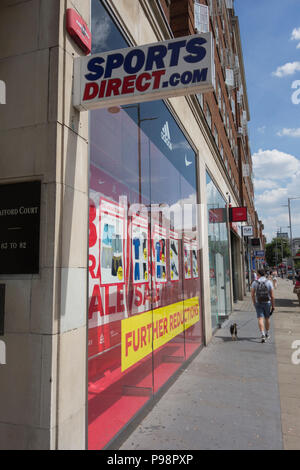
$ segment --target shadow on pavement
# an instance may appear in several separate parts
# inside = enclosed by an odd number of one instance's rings
[[[237,341],[234,341],[230,338],[232,337],[226,337],[216,336],[216,338],[220,339],[224,342],[228,342],[237,343],[243,341],[254,342],[259,343],[261,342],[261,338],[255,337],[238,337]]]
[[[299,306],[299,303],[297,297],[294,299],[280,299],[276,298],[276,307],[292,307]]]

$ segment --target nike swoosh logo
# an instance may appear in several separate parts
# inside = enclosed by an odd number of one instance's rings
[[[192,164],[192,160],[191,162],[187,160],[187,158],[185,155],[185,164],[187,167]]]

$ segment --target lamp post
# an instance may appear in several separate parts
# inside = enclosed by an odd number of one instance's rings
[[[279,236],[281,243],[281,257],[283,263],[283,241],[282,232],[282,228],[290,228],[290,226],[286,226],[282,227],[279,227],[279,232],[280,238]],[[288,270],[288,265],[286,263],[286,274]],[[277,236],[278,234],[278,228],[277,230]],[[276,239],[276,244],[277,242],[277,237]]]

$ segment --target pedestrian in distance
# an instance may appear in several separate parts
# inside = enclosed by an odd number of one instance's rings
[[[271,279],[269,280],[272,280],[274,288],[277,289],[277,273],[278,272],[274,271],[272,272],[271,273]]]
[[[295,278],[295,280],[294,293],[296,293],[298,297],[299,304],[300,306],[300,275],[297,275]]]
[[[263,343],[270,338],[270,317],[273,312],[275,308],[274,288],[272,282],[266,278],[265,271],[261,269],[257,271],[258,279],[252,283],[251,292],[252,300],[256,310],[258,322],[258,326],[261,333],[261,342]]]

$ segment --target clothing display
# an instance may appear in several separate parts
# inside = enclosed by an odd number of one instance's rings
[[[134,216],[132,221],[131,242],[131,256],[132,276],[134,284],[143,284],[148,281],[148,274],[149,270],[148,263],[148,242],[149,236],[147,222],[147,218],[139,216]]]
[[[120,236],[121,235],[113,234],[111,243],[113,252],[116,253],[122,253],[122,240]]]
[[[165,255],[165,241],[166,240],[162,239],[158,242],[160,243],[161,251],[161,256],[162,254]]]
[[[171,247],[172,251],[177,255],[175,256],[178,256],[178,252],[174,241],[171,242]]]
[[[121,267],[122,267],[122,256],[113,256],[112,261],[112,276],[117,276],[118,272],[118,268]]]
[[[156,258],[157,262],[160,262],[161,254],[161,246],[160,242],[156,242],[155,248],[156,250]]]
[[[139,253],[140,243],[141,243],[139,238],[135,238],[134,240],[133,238],[133,242],[135,253],[135,259],[138,260],[139,258]]]
[[[188,274],[188,265],[187,261],[185,261],[184,266],[185,270],[185,274]]]
[[[195,278],[198,274],[198,265],[197,254],[195,250],[193,250],[192,253],[193,269],[193,275]]]
[[[147,273],[147,264],[145,263],[143,263],[143,275],[145,280],[146,278],[145,274]]]
[[[112,261],[112,257],[113,253],[112,248],[107,246],[103,246],[101,252],[101,267],[109,269],[111,269]]]
[[[144,231],[142,234],[143,238],[143,252],[146,248],[147,250],[147,235]]]
[[[157,268],[157,278],[160,279],[161,279],[161,266],[158,265]]]
[[[171,267],[172,270],[176,276],[178,276],[178,272],[176,266],[174,262],[172,262]]]
[[[102,243],[106,245],[111,246],[112,244],[112,237],[114,233],[115,229],[113,225],[105,224],[104,225],[102,237]]]
[[[136,280],[140,280],[140,267],[139,262],[136,262],[135,264],[134,275],[134,279]]]

